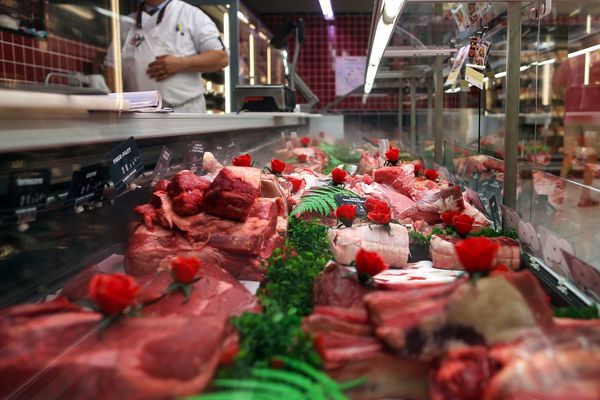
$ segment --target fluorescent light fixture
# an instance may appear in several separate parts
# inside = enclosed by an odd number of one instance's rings
[[[520,67],[520,71],[523,72],[531,68],[531,65],[525,65]]]
[[[255,54],[254,35],[250,33],[249,38],[249,56],[250,60],[249,67],[249,72],[250,78],[249,76],[250,85],[254,85],[255,83]]]
[[[271,57],[272,57],[271,53],[272,52],[270,44],[267,48],[267,84],[271,84],[272,82],[272,62]]]
[[[241,11],[238,11],[237,13],[238,19],[239,19],[245,23],[245,24],[249,24],[249,20],[247,16]]]
[[[446,90],[445,93],[456,93],[461,91],[461,88],[459,87],[457,87],[453,89],[451,88]]]
[[[331,3],[331,0],[319,0],[320,6],[325,20],[335,20],[334,15]]]
[[[501,72],[497,74],[495,74],[495,78],[497,79],[501,78],[506,77],[507,73],[508,72],[505,71]]]
[[[592,52],[600,50],[600,44],[593,46],[588,48],[577,51],[573,53],[568,54],[568,58],[572,58],[586,54]]]
[[[267,41],[268,39],[268,38],[264,33],[259,31],[258,35],[260,39]]]
[[[371,92],[380,62],[392,34],[398,18],[406,0],[384,0],[380,16],[376,26],[374,35],[370,50],[369,58],[365,76],[364,93],[367,94]]]
[[[231,94],[231,70],[229,64],[224,69],[224,86],[225,108],[225,113],[231,113],[231,107],[232,103]],[[223,21],[224,43],[227,49],[231,48],[230,47],[230,34],[229,36],[230,28],[229,13],[224,11],[223,17]]]
[[[89,7],[67,4],[59,4],[55,6],[61,8],[63,8],[62,9],[80,17],[81,18],[88,20],[92,20],[94,19],[94,15],[93,11],[88,8]]]
[[[255,30],[256,28],[257,27],[253,24],[249,24],[249,28],[252,30]]]
[[[553,64],[556,62],[556,59],[551,59],[540,62],[534,62],[530,65],[535,66],[541,66]]]

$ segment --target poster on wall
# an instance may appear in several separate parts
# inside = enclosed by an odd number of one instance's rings
[[[336,96],[341,96],[345,95],[363,84],[364,80],[366,63],[366,56],[337,56],[335,63],[335,82]]]

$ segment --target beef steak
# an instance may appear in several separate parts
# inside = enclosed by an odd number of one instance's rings
[[[205,194],[203,204],[205,210],[210,214],[228,219],[244,221],[247,218],[251,208],[260,192],[261,184],[261,171],[257,168],[229,166],[222,169],[216,177]]]

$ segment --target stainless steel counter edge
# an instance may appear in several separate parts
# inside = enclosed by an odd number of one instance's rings
[[[156,113],[152,114],[105,112],[62,113],[58,112],[35,112],[27,113],[17,109],[13,114],[3,109],[0,113],[0,152],[19,151],[124,140],[131,136],[140,139],[210,133],[235,130],[239,131],[266,128],[288,127],[306,124],[308,118],[318,118],[322,115],[301,113],[252,113],[219,115],[209,114],[200,114]]]

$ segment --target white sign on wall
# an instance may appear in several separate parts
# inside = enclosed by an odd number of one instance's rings
[[[366,60],[366,56],[336,56],[335,68],[336,70],[335,76],[336,96],[342,96],[360,86],[364,83]]]

